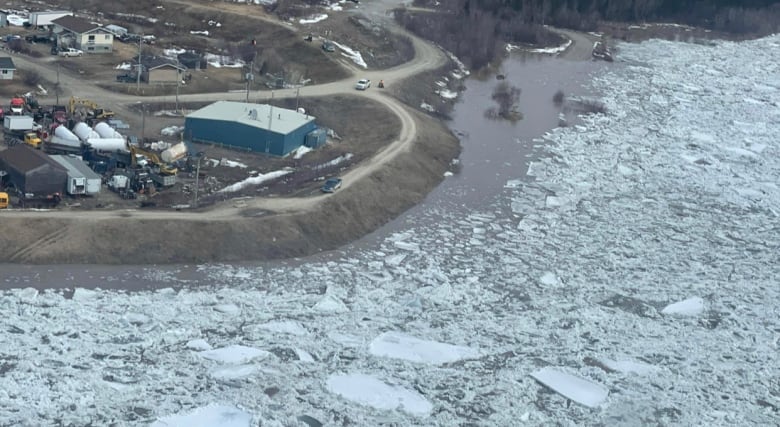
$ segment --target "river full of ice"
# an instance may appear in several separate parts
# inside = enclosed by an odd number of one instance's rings
[[[473,213],[431,209],[418,215],[425,228],[413,224],[386,239],[378,248],[347,253],[343,260],[274,267],[201,266],[201,286],[190,287],[169,270],[147,270],[165,289],[133,293],[79,289],[72,295],[23,289],[3,291],[0,302],[0,426],[155,425],[265,426],[324,425],[696,425],[719,426],[776,425],[780,422],[780,217],[780,36],[755,41],[702,44],[656,41],[619,45],[620,64],[592,81],[609,113],[585,117],[582,125],[548,133],[528,174],[509,183],[495,203]]]

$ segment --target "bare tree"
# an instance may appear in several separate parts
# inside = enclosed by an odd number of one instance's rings
[[[521,93],[521,89],[510,85],[505,80],[497,85],[492,94],[492,99],[497,103],[498,107],[497,113],[500,117],[507,118],[514,112]]]

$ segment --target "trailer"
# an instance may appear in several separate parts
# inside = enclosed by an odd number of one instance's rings
[[[29,22],[30,26],[35,27],[45,27],[53,25],[53,21],[62,17],[67,16],[72,16],[74,12],[66,11],[56,11],[48,10],[50,11],[32,12],[29,15]]]
[[[100,192],[102,180],[100,176],[90,169],[84,161],[78,157],[71,155],[67,156],[63,155],[51,155],[51,159],[58,163],[67,170],[66,193],[70,195],[94,195]]]
[[[28,208],[47,209],[56,207],[61,201],[61,197],[60,193],[46,194],[42,194],[24,193],[20,192],[18,197],[21,208]]]
[[[157,184],[163,187],[169,187],[175,185],[177,180],[175,175],[167,175],[159,173],[154,173],[154,172],[150,174],[152,180]]]
[[[33,117],[29,116],[21,115],[6,115],[3,122],[4,124],[4,129],[7,131],[21,131],[21,132],[34,130],[34,122]]]

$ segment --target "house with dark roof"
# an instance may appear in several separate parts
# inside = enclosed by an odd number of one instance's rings
[[[64,16],[51,21],[54,26],[53,32],[57,37],[57,45],[61,47],[71,47],[79,49],[87,53],[111,53],[113,50],[114,33],[98,24],[93,23],[85,19],[73,16]]]
[[[175,83],[179,80],[184,80],[187,68],[177,61],[165,57],[153,56],[141,56],[142,72],[142,80],[151,83]],[[137,68],[137,59],[134,68]]]
[[[47,195],[63,192],[67,178],[67,170],[44,153],[25,144],[19,144],[0,152],[0,169],[6,173],[3,178],[5,186],[10,184],[23,193],[31,193],[37,195]]]
[[[9,80],[13,79],[14,72],[16,69],[14,64],[12,58],[8,57],[0,57],[0,80]]]

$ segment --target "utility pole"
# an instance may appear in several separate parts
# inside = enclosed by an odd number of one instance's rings
[[[197,159],[196,171],[195,184],[194,197],[194,201],[193,203],[194,207],[197,207],[198,201],[199,178],[199,174],[200,164],[202,157],[203,152],[199,153],[198,152]]]
[[[175,112],[178,113],[179,109],[179,91],[182,78],[180,67],[180,63],[178,57],[177,58],[177,80],[176,91]]]
[[[138,48],[138,62],[136,70],[137,76],[137,92],[136,94],[140,93],[140,85],[142,66],[141,59],[142,61],[142,48],[143,34],[139,37]]]
[[[141,146],[143,146],[144,138],[145,140],[145,121],[146,109],[146,105],[142,103],[142,131]]]
[[[300,87],[297,87],[296,90],[296,106],[295,108],[297,113],[299,106],[299,93]]]
[[[60,64],[58,61],[57,68],[57,80],[55,92],[56,98],[56,105],[59,105],[59,93],[61,89],[60,84]]]

